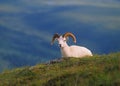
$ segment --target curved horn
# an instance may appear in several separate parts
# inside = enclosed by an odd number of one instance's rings
[[[55,33],[57,34],[54,34],[53,39],[52,37],[51,46],[53,44],[55,39],[60,37],[59,34]]]
[[[73,38],[74,43],[76,43],[76,38],[72,33],[68,32],[64,34],[63,37],[67,38],[69,36]]]

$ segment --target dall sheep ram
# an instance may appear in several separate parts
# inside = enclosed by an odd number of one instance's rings
[[[76,42],[76,37],[70,32],[68,32],[62,35],[56,34],[58,33],[54,34],[54,35],[52,39],[51,45],[52,44],[53,44],[55,40],[57,40],[61,50],[62,57],[72,57],[81,58],[87,56],[93,56],[91,51],[88,49],[84,47],[75,45],[69,46],[68,45],[66,42],[68,37],[72,37],[72,38],[75,44]]]

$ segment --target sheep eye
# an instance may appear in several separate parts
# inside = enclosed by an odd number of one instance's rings
[[[66,42],[66,40],[63,41]]]

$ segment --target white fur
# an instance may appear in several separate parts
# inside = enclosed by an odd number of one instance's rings
[[[87,56],[93,56],[91,51],[88,49],[84,47],[75,45],[69,46],[68,45],[66,42],[66,38],[64,38],[61,36],[58,38],[57,39],[60,46],[62,57],[72,57],[81,58]]]

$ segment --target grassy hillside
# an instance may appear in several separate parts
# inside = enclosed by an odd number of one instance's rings
[[[62,61],[56,62],[52,61],[52,62],[45,64],[39,64],[35,66],[30,67],[18,68],[10,71],[6,71],[1,74],[0,75],[0,86],[120,86],[120,53],[112,53],[114,54],[104,55],[94,55],[94,56],[89,58],[89,57],[77,59],[75,58],[64,58],[60,60]]]

